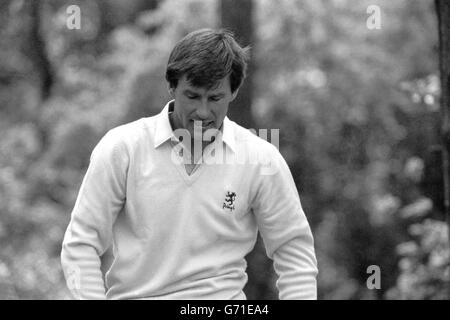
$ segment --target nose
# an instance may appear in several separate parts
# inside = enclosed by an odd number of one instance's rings
[[[208,104],[206,100],[202,100],[196,111],[197,117],[201,120],[205,120],[209,119],[210,114],[210,110],[208,106]]]

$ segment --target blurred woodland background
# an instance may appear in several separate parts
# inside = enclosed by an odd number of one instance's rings
[[[132,0],[0,0],[0,299],[70,299],[60,265],[61,243],[92,149],[108,129],[127,122],[158,113],[169,98],[164,73],[169,53],[176,42],[189,32],[202,27],[227,27],[234,30],[242,45],[252,45],[252,58],[249,75],[238,99],[230,110],[232,119],[249,128],[280,128],[280,150],[290,165],[307,216],[312,226],[319,265],[319,299],[442,299],[446,297],[445,281],[449,276],[449,250],[443,203],[443,186],[439,130],[441,121],[437,18],[434,1],[430,0],[281,0]],[[260,240],[249,257],[249,283],[245,289],[249,299],[276,299],[275,276]],[[369,290],[366,284],[370,264],[381,268],[381,290]],[[70,30],[67,26],[69,5],[78,5],[81,10],[81,29]],[[381,29],[369,29],[366,24],[370,4],[381,8]]]

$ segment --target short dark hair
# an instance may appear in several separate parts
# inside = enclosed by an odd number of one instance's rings
[[[246,75],[247,67],[247,62],[249,58],[249,47],[242,48],[235,40],[232,32],[228,30],[224,29],[215,30],[211,29],[200,29],[187,35],[176,44],[170,55],[167,66],[166,73],[166,78],[171,88],[176,88],[178,81],[183,75],[187,75],[187,80],[194,86],[210,89],[217,85],[218,81],[229,75],[231,92],[235,92],[241,85]]]

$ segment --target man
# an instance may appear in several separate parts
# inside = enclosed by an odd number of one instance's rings
[[[169,58],[166,74],[170,92],[173,98],[158,115],[138,120],[111,130],[100,141],[92,153],[89,166],[80,189],[64,239],[61,256],[62,264],[68,285],[75,297],[85,299],[246,299],[243,288],[247,281],[245,256],[253,249],[259,229],[265,243],[267,255],[273,260],[278,279],[277,283],[280,299],[316,299],[316,283],[317,267],[311,231],[301,205],[292,176],[286,163],[276,147],[226,118],[229,103],[235,98],[245,76],[248,50],[240,47],[228,31],[203,29],[189,34],[176,45]],[[101,271],[101,257],[109,248],[112,252],[112,261],[104,277]]]

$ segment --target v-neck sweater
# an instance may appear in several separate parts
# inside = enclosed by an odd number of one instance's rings
[[[61,255],[62,265],[69,289],[77,299],[246,299],[243,289],[247,281],[245,256],[254,248],[258,230],[262,236],[268,257],[273,259],[280,299],[317,299],[316,277],[318,272],[313,237],[291,173],[283,157],[275,146],[225,117],[223,134],[211,144],[204,162],[188,175],[181,160],[183,154],[169,141],[175,141],[168,117],[170,101],[158,115],[137,120],[110,130],[94,148],[71,215],[71,219],[64,238]],[[102,274],[102,258],[107,252],[110,256],[105,274]],[[214,161],[216,153],[229,156],[227,161]]]

